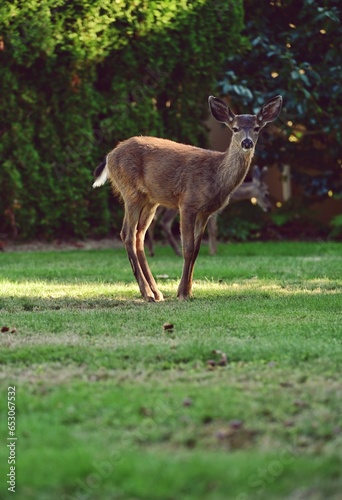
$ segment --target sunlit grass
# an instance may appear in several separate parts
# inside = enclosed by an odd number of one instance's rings
[[[9,299],[28,297],[32,298],[36,297],[48,299],[68,298],[73,299],[89,299],[110,298],[124,300],[132,300],[132,296],[139,300],[139,292],[135,280],[129,284],[117,281],[113,284],[97,282],[76,282],[75,284],[40,280],[32,281],[13,282],[8,280],[0,280],[0,298]],[[245,280],[226,282],[222,280],[195,280],[193,294],[198,297],[232,296],[242,293],[249,293],[271,291],[279,295],[312,293],[316,294],[325,293],[339,293],[340,289],[335,279],[324,278],[308,279],[304,282],[288,284],[278,280],[253,278]],[[179,280],[164,280],[158,284],[165,295],[170,299],[175,299]]]
[[[34,281],[29,281],[17,283],[4,280],[0,282],[1,286],[0,297],[6,298],[35,297],[56,299],[54,298],[80,298],[78,299],[87,298],[110,297],[124,296],[127,295],[127,299],[136,288],[135,283],[129,285],[118,282],[114,284],[93,283],[74,283],[76,284],[48,282],[42,280]]]

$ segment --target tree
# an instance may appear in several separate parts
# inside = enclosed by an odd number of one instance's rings
[[[114,216],[118,211],[109,190],[91,190],[93,168],[118,141],[136,134],[160,135],[190,143],[205,145],[206,133],[202,119],[207,113],[207,97],[213,90],[225,58],[240,44],[243,21],[242,0],[219,2],[215,0],[171,0],[145,1],[79,0],[72,2],[64,0],[3,0],[0,9],[1,110],[0,233],[12,235],[17,231],[20,238],[106,235],[119,220]]]
[[[342,141],[342,92],[341,83],[342,65],[341,61],[342,33],[340,21],[341,15],[341,3],[337,0],[326,0],[319,2],[312,0],[262,0],[258,2],[251,0],[245,0],[245,33],[250,43],[228,58],[226,64],[227,69],[220,83],[222,93],[229,95],[235,106],[249,107],[252,102],[257,110],[265,99],[280,93],[284,98],[284,108],[281,128],[274,125],[265,138],[266,148],[259,147],[257,153],[260,159],[267,163],[276,160],[279,165],[291,164],[293,179],[303,187],[303,195],[313,200],[328,196],[342,197],[341,171],[342,165],[341,145]]]

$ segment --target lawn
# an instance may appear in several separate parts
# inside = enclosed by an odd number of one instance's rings
[[[1,332],[0,361],[1,403],[0,498],[12,498],[6,482],[10,473],[7,419],[7,388],[14,386],[16,407],[15,478],[17,498],[31,500],[158,500],[340,499],[342,488],[342,427],[341,416],[342,386],[342,285],[341,243],[283,243],[220,244],[217,257],[209,257],[207,247],[203,246],[195,267],[194,300],[178,303],[176,293],[182,263],[169,248],[157,247],[156,256],[148,260],[167,301],[156,304],[142,302],[124,249],[29,252],[8,252],[0,255],[0,323]],[[165,329],[164,323],[171,323],[174,329]]]

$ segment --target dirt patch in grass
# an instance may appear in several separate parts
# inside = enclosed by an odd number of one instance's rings
[[[70,332],[71,333],[48,334],[40,333],[39,335],[31,334],[27,334],[21,335],[17,333],[1,333],[1,345],[13,349],[30,346],[62,346],[64,347],[71,346],[95,348],[110,348],[114,349],[123,348],[130,348],[131,345],[138,344],[142,347],[152,345],[170,346],[170,341],[167,337],[157,336],[145,336],[133,335],[129,338],[125,337],[116,337],[112,335],[107,336],[103,335],[100,336],[88,334],[78,334]],[[172,345],[174,346],[177,344],[173,342]]]
[[[98,240],[94,239],[66,241],[62,240],[55,240],[52,242],[41,241],[37,240],[25,243],[13,241],[7,241],[3,242],[2,250],[6,252],[14,252],[18,251],[22,252],[31,251],[45,251],[68,250],[74,250],[78,249],[87,250],[102,249],[123,248],[122,241],[117,238],[105,238]]]
[[[29,367],[23,367],[19,368],[13,367],[0,370],[0,380],[2,381],[14,379],[17,385],[27,384],[37,386],[42,384],[54,386],[57,385],[64,384],[76,378],[83,378],[85,374],[85,367],[72,364],[67,365],[63,363],[53,363],[49,364],[33,364]]]

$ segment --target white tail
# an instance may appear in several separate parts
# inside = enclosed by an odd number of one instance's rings
[[[119,193],[124,201],[125,213],[121,234],[131,265],[142,295],[148,301],[163,301],[163,295],[159,290],[148,265],[144,251],[145,234],[159,205],[179,209],[183,255],[184,259],[182,275],[177,295],[181,299],[186,299],[191,296],[194,265],[198,254],[203,233],[209,217],[226,206],[232,193],[243,181],[249,168],[260,130],[269,122],[275,120],[281,110],[282,100],[280,95],[267,102],[256,115],[235,115],[222,100],[209,96],[209,107],[215,119],[227,125],[234,132],[228,150],[224,153],[216,152],[152,137],[134,137],[121,143],[107,155],[107,162],[102,162],[95,172],[97,179],[93,185],[102,184],[109,177],[115,193]]]
[[[106,159],[98,166],[95,172],[95,177],[98,169],[99,173],[99,174],[92,186],[94,188],[99,187],[105,184],[108,179],[108,172],[107,159]]]

